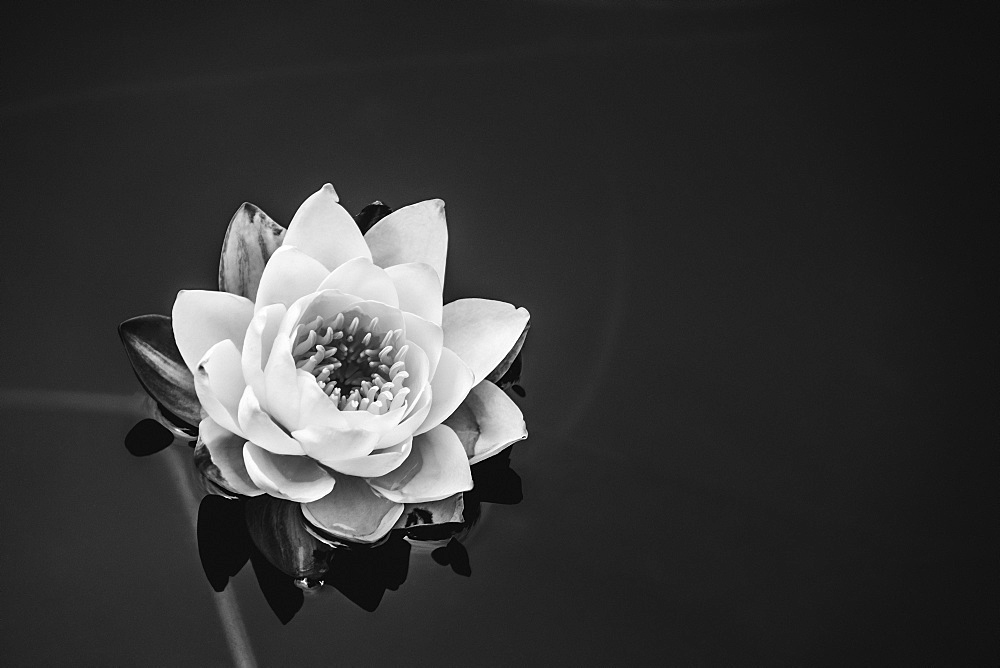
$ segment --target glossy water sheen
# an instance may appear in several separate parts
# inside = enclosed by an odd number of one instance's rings
[[[3,20],[0,146],[5,237],[0,405],[4,432],[0,644],[4,665],[224,665],[237,660],[271,666],[372,664],[503,665],[998,663],[995,486],[997,468],[995,270],[979,235],[997,221],[993,54],[985,52],[987,21],[946,8],[921,14],[912,3],[864,10],[802,8],[797,3],[446,3],[430,14],[423,3],[398,2],[340,14],[330,2],[299,12],[240,9],[33,12]],[[377,199],[394,206],[438,196],[446,200],[450,233],[447,299],[479,295],[525,305],[533,315],[522,380],[529,439],[513,453],[524,501],[490,506],[459,548],[412,550],[401,584],[397,567],[374,613],[327,586],[282,626],[248,564],[216,595],[201,566],[196,538],[197,499],[176,472],[185,461],[177,448],[136,459],[123,446],[139,390],[114,329],[126,317],[169,310],[178,288],[213,287],[226,223],[245,199],[286,225],[299,202],[330,180],[353,212]]]

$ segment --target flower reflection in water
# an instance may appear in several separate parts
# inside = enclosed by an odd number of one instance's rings
[[[210,491],[200,502],[197,521],[197,538],[200,560],[209,583],[216,592],[222,592],[249,561],[266,601],[282,623],[288,623],[303,606],[305,597],[332,588],[366,611],[375,611],[387,590],[396,591],[407,579],[411,551],[430,552],[430,559],[460,575],[471,576],[471,562],[462,541],[480,517],[483,503],[513,505],[522,501],[521,479],[510,466],[512,447],[505,452],[472,466],[474,489],[427,508],[413,507],[377,545],[355,544],[320,534],[305,522],[296,503],[268,496],[236,497],[220,490],[202,476],[203,485]],[[126,438],[126,448],[135,456],[146,456],[177,442],[172,434],[157,422],[148,418],[136,424]]]

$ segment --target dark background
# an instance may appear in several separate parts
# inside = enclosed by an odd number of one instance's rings
[[[286,225],[302,199],[331,180],[352,212],[376,198],[397,206],[436,196],[447,201],[450,238],[447,297],[484,296],[526,306],[533,315],[522,380],[529,439],[513,452],[525,499],[519,505],[490,507],[466,542],[473,576],[462,577],[414,553],[406,582],[369,614],[333,591],[309,601],[286,627],[272,615],[248,566],[230,585],[259,665],[398,664],[998,664],[996,245],[985,236],[998,222],[995,23],[967,6],[870,3],[873,7],[784,2],[555,2],[377,2],[360,9],[329,1],[295,9],[58,6],[7,11],[0,43],[0,219],[5,224],[0,409],[3,424],[0,649],[5,665],[219,665],[233,660],[196,550],[191,499],[181,495],[166,454],[135,460],[122,447],[137,387],[114,328],[133,314],[168,313],[178,288],[212,288],[226,223],[245,199]]]

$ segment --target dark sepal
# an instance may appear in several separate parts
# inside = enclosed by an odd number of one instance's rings
[[[125,437],[125,446],[130,454],[141,457],[154,454],[170,446],[174,439],[174,435],[165,427],[155,420],[146,418],[135,424]]]
[[[380,220],[392,212],[392,209],[380,201],[376,201],[364,207],[354,218],[363,235]]]
[[[329,562],[336,549],[318,540],[305,530],[305,522],[298,503],[275,498],[266,494],[249,499],[245,504],[245,522],[250,538],[270,563],[286,574],[296,578],[323,579],[329,568]]]
[[[208,581],[216,592],[224,591],[230,578],[235,576],[243,567],[250,557],[250,539],[243,520],[244,508],[244,500],[229,500],[216,495],[203,497],[199,507],[197,523],[197,536],[199,556]]]
[[[139,381],[148,394],[167,411],[191,426],[198,425],[201,419],[201,410],[194,386],[193,376],[181,357],[175,342],[170,317],[154,314],[129,319],[120,324],[118,330],[130,362]]]
[[[226,233],[221,254],[218,279],[220,290],[255,300],[261,276],[266,262],[282,243],[286,230],[255,205],[245,202],[233,216]]]

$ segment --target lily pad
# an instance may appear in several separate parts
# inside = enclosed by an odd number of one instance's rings
[[[268,259],[282,243],[286,230],[255,205],[245,202],[236,212],[230,222],[223,244],[219,269],[219,289],[228,292],[255,300],[261,276]]]
[[[191,425],[197,425],[201,419],[201,408],[195,392],[193,376],[184,362],[176,345],[172,328],[171,318],[163,315],[153,314],[138,316],[125,321],[119,325],[119,333],[125,347],[128,358],[139,381],[150,396],[170,413]]]

